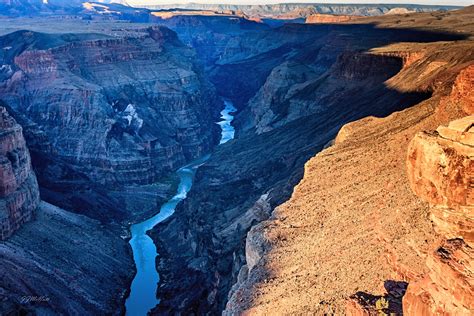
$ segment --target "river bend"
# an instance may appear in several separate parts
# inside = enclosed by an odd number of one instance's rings
[[[176,172],[180,180],[176,194],[168,201],[161,206],[159,213],[148,219],[142,222],[132,225],[130,229],[132,238],[129,242],[133,252],[133,256],[137,271],[132,283],[130,290],[130,294],[126,301],[126,315],[131,316],[144,316],[160,302],[156,295],[157,286],[160,279],[155,264],[155,260],[158,255],[156,247],[153,241],[147,233],[158,224],[165,220],[173,214],[177,205],[185,199],[192,186],[194,177],[196,170],[208,160],[210,156],[206,155],[181,168]],[[222,128],[220,145],[234,138],[235,131],[231,123],[233,119],[232,113],[236,111],[233,105],[230,101],[225,101],[225,107],[221,114],[221,119],[218,123]]]

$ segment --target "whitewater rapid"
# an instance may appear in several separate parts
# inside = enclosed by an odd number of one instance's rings
[[[156,247],[153,241],[146,233],[173,214],[177,205],[185,199],[192,186],[194,177],[196,170],[208,160],[211,155],[207,155],[196,160],[181,168],[176,172],[180,180],[176,194],[171,199],[161,206],[159,213],[148,219],[142,222],[132,225],[130,229],[132,238],[129,242],[132,248],[134,261],[136,266],[137,272],[130,289],[130,294],[126,301],[126,315],[131,316],[144,316],[160,302],[156,295],[156,291],[160,278],[155,265],[155,261],[158,254]],[[230,101],[225,101],[225,107],[221,114],[221,121],[218,122],[222,130],[220,144],[223,144],[234,138],[235,130],[231,123],[233,119],[232,113],[237,111]]]

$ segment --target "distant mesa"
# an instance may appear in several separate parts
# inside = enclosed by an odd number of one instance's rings
[[[393,8],[384,14],[387,15],[392,15],[403,14],[407,14],[416,12],[417,11],[406,9],[408,8]]]
[[[306,19],[306,23],[311,24],[319,24],[338,23],[343,23],[355,20],[361,18],[361,16],[345,15],[340,15],[320,14],[315,14],[311,15]]]

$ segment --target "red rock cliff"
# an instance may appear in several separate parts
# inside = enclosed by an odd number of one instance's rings
[[[450,123],[447,127],[441,126],[433,133],[422,132],[416,135],[409,146],[407,162],[408,176],[413,191],[422,199],[430,204],[431,215],[436,231],[445,239],[427,256],[426,263],[429,272],[425,274],[423,278],[410,284],[403,302],[404,311],[410,315],[431,315],[435,314],[452,315],[468,315],[474,308],[474,282],[472,277],[474,253],[473,249],[474,229],[474,116],[469,116]],[[465,92],[470,91],[472,97],[472,87]],[[453,89],[454,93],[458,93],[458,89]]]
[[[5,240],[25,222],[31,219],[34,211],[37,207],[39,203],[39,192],[37,182],[31,166],[30,156],[23,136],[21,127],[8,113],[4,107],[0,107],[0,240]]]

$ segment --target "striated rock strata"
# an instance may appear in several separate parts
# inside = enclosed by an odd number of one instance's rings
[[[30,220],[33,216],[35,210],[39,204],[39,190],[35,174],[32,169],[30,155],[24,138],[22,132],[22,127],[11,117],[3,106],[0,106],[0,240],[4,240],[10,236],[24,223]]]
[[[424,277],[409,284],[403,303],[404,311],[410,315],[424,315],[441,314],[456,315],[469,314],[474,308],[474,283],[472,278],[474,254],[474,130],[474,116],[470,116],[452,122],[446,127],[441,125],[434,134],[424,132],[417,134],[411,142],[408,152],[407,165],[410,184],[415,193],[422,199],[430,204],[430,212],[436,231],[445,239],[433,251],[428,253],[426,263],[428,270]],[[471,89],[466,91],[472,96],[473,81],[467,83]]]
[[[317,23],[342,23],[349,22],[353,20],[357,19],[357,16],[347,15],[339,15],[319,14],[314,14],[307,17],[305,23],[310,23],[308,24]]]
[[[67,207],[86,212],[93,217],[120,217],[122,201],[108,195],[105,188],[117,190],[126,185],[140,185],[153,183],[165,174],[188,161],[208,152],[218,141],[218,128],[215,122],[220,107],[213,89],[205,78],[192,50],[181,43],[174,32],[163,27],[153,27],[113,38],[102,34],[50,34],[20,31],[0,37],[0,45],[12,47],[1,57],[9,70],[1,73],[5,79],[0,85],[0,95],[19,122],[23,125],[39,181],[46,199]],[[115,212],[103,212],[104,209]]]
[[[151,5],[141,5],[151,9],[162,9],[167,10],[179,8],[190,10],[209,10],[221,12],[230,11],[239,11],[252,18],[269,19],[295,19],[304,18],[316,13],[322,14],[341,15],[380,16],[394,9],[399,9],[403,8],[415,12],[429,12],[439,10],[446,10],[460,8],[455,6],[433,6],[405,4],[404,5],[398,4],[320,4],[298,3],[289,3],[256,5],[214,4],[188,3],[187,4]]]
[[[240,110],[236,117],[237,138],[217,148],[206,164],[199,168],[193,186],[185,202],[178,207],[174,215],[154,229],[151,234],[162,256],[157,264],[162,279],[158,292],[160,302],[153,314],[178,312],[193,313],[220,312],[227,304],[229,314],[250,311],[275,312],[281,307],[284,312],[303,311],[312,301],[323,302],[320,306],[312,306],[309,311],[321,311],[338,306],[337,312],[344,309],[346,297],[372,284],[378,273],[371,271],[381,251],[376,244],[378,233],[367,237],[374,242],[374,247],[363,248],[366,230],[359,235],[350,225],[361,222],[351,216],[361,216],[368,227],[378,215],[378,204],[388,199],[389,192],[383,191],[366,206],[373,206],[373,217],[362,216],[366,208],[359,205],[370,192],[357,199],[358,191],[345,200],[331,204],[341,193],[337,182],[346,182],[348,191],[354,183],[365,183],[374,177],[379,180],[371,186],[375,191],[386,186],[385,176],[378,177],[376,173],[384,170],[385,161],[369,175],[365,171],[343,177],[337,171],[345,166],[345,160],[332,152],[323,168],[315,172],[317,179],[328,177],[321,185],[305,190],[304,196],[314,192],[320,195],[311,198],[310,211],[318,212],[319,220],[305,215],[306,209],[296,212],[302,218],[283,223],[271,221],[256,232],[275,227],[277,231],[268,244],[263,237],[262,245],[252,250],[259,238],[251,238],[252,243],[247,247],[245,237],[251,228],[267,217],[270,211],[290,197],[293,188],[302,177],[304,164],[334,138],[342,124],[370,115],[383,117],[427,100],[434,103],[440,95],[431,100],[439,72],[427,70],[443,60],[453,68],[471,61],[473,56],[459,52],[466,43],[411,43],[422,38],[425,42],[465,38],[446,34],[406,29],[402,30],[375,28],[371,25],[304,25],[285,25],[279,29],[244,33],[238,48],[230,42],[228,48],[236,48],[234,55],[223,50],[220,59],[213,68],[215,77],[211,79],[217,84],[216,77],[227,78],[226,73],[240,74],[252,69],[259,73],[251,79],[238,75],[222,82],[222,87],[245,87],[246,99],[238,99],[237,106]],[[364,263],[359,260],[350,263],[351,253],[343,257],[340,263],[330,260],[315,268],[298,266],[298,262],[310,264],[323,261],[318,256],[337,259],[347,244],[319,246],[325,236],[336,236],[340,230],[344,234],[337,238],[352,240],[351,232],[360,237],[354,240],[354,249],[371,257]],[[266,275],[266,267],[261,267],[268,254],[268,245],[283,244],[299,241],[297,233],[307,233],[308,250],[299,256],[297,246],[285,255],[285,250],[278,251],[272,264],[270,276]],[[378,157],[360,156],[357,150],[347,152],[349,166],[354,162],[354,172],[368,161],[379,161],[386,156],[381,144],[373,144],[377,137],[371,134],[357,144],[371,140],[368,153],[376,150]],[[276,282],[264,293],[274,295],[260,297],[256,292],[262,283],[268,285],[275,274],[275,282],[299,279],[304,285],[308,272],[315,285],[308,291],[306,287],[278,289]],[[291,296],[307,292],[304,300],[283,307],[288,301],[275,302],[286,293]],[[334,217],[327,227],[324,220],[340,209],[347,210],[340,218]],[[336,288],[332,273],[336,273],[349,286]],[[351,271],[338,273],[346,265],[354,270],[368,267],[347,280]],[[421,232],[416,242],[424,242],[426,223],[420,220]],[[385,280],[397,278],[390,275],[391,267],[383,268]],[[455,74],[449,72],[449,79],[443,78],[443,85],[451,85]],[[396,177],[401,171],[389,168],[387,176]],[[376,126],[383,119],[371,118],[370,123]],[[404,180],[398,179],[391,185],[397,187]],[[405,122],[420,120],[424,113]],[[390,223],[398,222],[399,218],[388,217]],[[424,54],[438,49],[439,55]],[[391,213],[388,202],[383,212]],[[398,233],[398,228],[393,228],[392,237]],[[265,301],[276,304],[273,310]],[[358,283],[363,273],[363,286]],[[327,229],[320,233],[320,224]],[[285,257],[280,266],[277,259]],[[421,83],[411,78],[421,77]],[[387,164],[401,164],[398,160]],[[292,207],[284,216],[292,214]],[[342,229],[335,224],[343,222]],[[406,186],[403,192],[411,192]],[[230,92],[227,97],[234,100]]]

